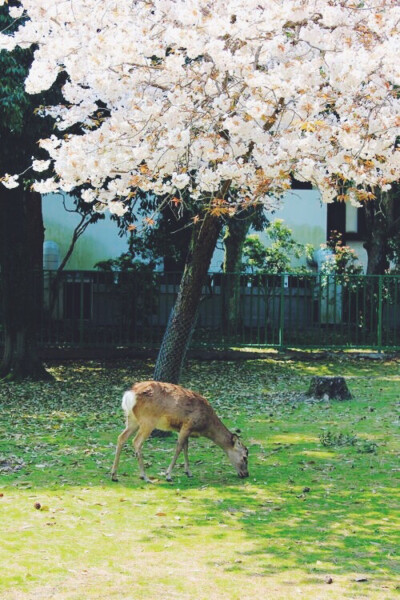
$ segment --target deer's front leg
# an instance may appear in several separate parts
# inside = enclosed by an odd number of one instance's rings
[[[186,429],[182,428],[179,434],[174,456],[166,472],[166,477],[167,481],[172,481],[171,473],[176,463],[178,457],[180,453],[184,448],[186,443],[185,466],[186,466],[187,454],[187,446],[189,434],[190,432]]]
[[[186,473],[188,477],[192,477],[192,473],[191,473],[189,465],[188,450],[188,439],[187,437],[183,445],[184,458],[185,462],[185,473]]]

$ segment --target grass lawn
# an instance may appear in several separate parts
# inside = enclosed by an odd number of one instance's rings
[[[123,391],[136,381],[151,378],[152,364],[142,361],[69,363],[48,366],[56,379],[55,383],[0,384],[0,565],[0,600],[126,600],[178,599],[183,600],[290,600],[294,599],[327,600],[361,599],[394,600],[400,593],[398,552],[400,545],[400,447],[399,362],[357,360],[337,356],[323,362],[277,358],[231,362],[189,362],[181,383],[205,395],[231,430],[240,429],[249,450],[250,479],[240,480],[220,449],[207,440],[192,440],[189,451],[194,478],[188,479],[183,472],[183,456],[174,472],[174,481],[168,484],[161,475],[171,459],[175,438],[150,439],[143,448],[148,472],[155,482],[147,485],[138,478],[138,467],[129,442],[121,457],[118,484],[109,480],[116,439],[124,424],[120,403]],[[305,401],[303,396],[313,375],[345,375],[354,398],[350,401]]]

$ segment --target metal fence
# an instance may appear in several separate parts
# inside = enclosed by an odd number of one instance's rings
[[[230,348],[234,347],[363,348],[383,349],[400,347],[400,276],[327,276],[320,274],[239,274],[209,273],[207,282],[203,289],[196,328],[191,343],[192,347]],[[82,271],[65,271],[58,285],[54,286],[54,272],[46,271],[43,276],[43,308],[41,318],[39,344],[43,347],[159,347],[179,287],[180,273],[145,272],[141,273]]]

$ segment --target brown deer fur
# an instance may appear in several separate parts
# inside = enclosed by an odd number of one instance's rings
[[[171,480],[171,472],[182,449],[185,461],[185,472],[191,477],[188,458],[188,437],[193,436],[203,436],[209,438],[224,450],[240,477],[248,477],[247,460],[248,452],[236,434],[231,433],[217,416],[213,408],[205,398],[195,392],[174,384],[151,381],[145,381],[134,385],[123,397],[122,406],[126,416],[126,429],[119,435],[112,472],[112,479],[117,480],[116,473],[123,444],[137,431],[133,444],[139,463],[141,478],[149,481],[144,469],[144,465],[141,451],[144,442],[154,429],[178,432],[178,440],[174,456],[166,474],[167,480]]]

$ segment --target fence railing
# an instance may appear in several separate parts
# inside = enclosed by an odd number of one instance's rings
[[[359,275],[285,274],[236,274],[209,273],[200,305],[196,328],[191,343],[192,347],[229,347],[368,348],[383,349],[400,347],[400,277],[392,275],[376,276]],[[43,307],[40,322],[39,344],[44,347],[157,347],[160,343],[179,288],[180,274],[153,272],[138,273],[86,271],[65,271],[59,284],[54,288],[54,271],[45,271],[43,277]],[[0,314],[0,342],[1,338],[1,318]]]

